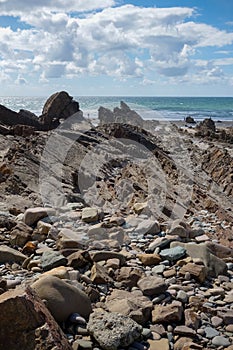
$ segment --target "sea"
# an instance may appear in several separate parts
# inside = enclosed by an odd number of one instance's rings
[[[167,120],[174,121],[183,120],[188,116],[192,116],[196,121],[200,121],[206,118],[211,118],[215,121],[233,121],[233,97],[164,97],[116,96],[74,96],[74,99],[79,102],[80,108],[83,112],[85,116],[91,119],[98,119],[98,110],[100,106],[111,109],[120,106],[120,102],[123,101],[128,104],[130,108],[135,110],[140,114],[143,119]],[[0,97],[0,104],[1,104],[17,112],[21,109],[29,110],[37,115],[41,115],[43,107],[48,97],[22,97],[13,96],[9,97]]]

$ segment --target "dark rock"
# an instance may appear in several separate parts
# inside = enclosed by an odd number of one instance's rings
[[[0,324],[0,349],[29,350],[49,350],[53,349],[62,350],[71,350],[71,347],[61,330],[39,297],[29,288],[25,289],[21,288],[6,292],[0,296],[0,311],[1,315]]]
[[[185,119],[185,122],[191,124],[195,124],[196,123],[193,117],[189,116],[188,115]]]

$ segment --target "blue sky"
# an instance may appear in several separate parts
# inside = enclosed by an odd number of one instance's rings
[[[0,0],[0,96],[46,96],[56,91],[65,90],[74,96],[87,95],[201,96],[233,96],[233,2],[229,0],[168,0],[148,1],[131,0],[127,1],[116,0],[44,0],[33,2],[29,0]]]

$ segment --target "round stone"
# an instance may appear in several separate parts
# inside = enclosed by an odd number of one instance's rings
[[[229,339],[225,338],[227,337],[221,336],[215,336],[212,340],[212,344],[218,347],[222,346],[225,347],[230,345],[230,343]]]

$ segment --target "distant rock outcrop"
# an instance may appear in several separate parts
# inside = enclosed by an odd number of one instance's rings
[[[51,130],[55,128],[60,125],[60,120],[64,120],[69,118],[70,116],[75,115],[75,119],[78,122],[84,122],[85,120],[82,112],[79,108],[79,103],[72,98],[66,91],[60,91],[62,92],[57,92],[50,96],[46,102],[43,108],[42,114],[39,118],[33,113],[27,110],[21,109],[18,113],[0,104],[0,133],[4,135],[10,134],[22,136],[27,136],[33,133],[33,131],[46,131]]]
[[[130,124],[138,126],[142,126],[143,124],[143,120],[139,114],[135,111],[130,109],[130,108],[127,104],[122,101],[121,100],[120,107],[113,108],[115,109],[112,112],[111,110],[101,106],[98,111],[98,116],[100,124],[101,125],[107,124],[110,123],[117,123]]]

